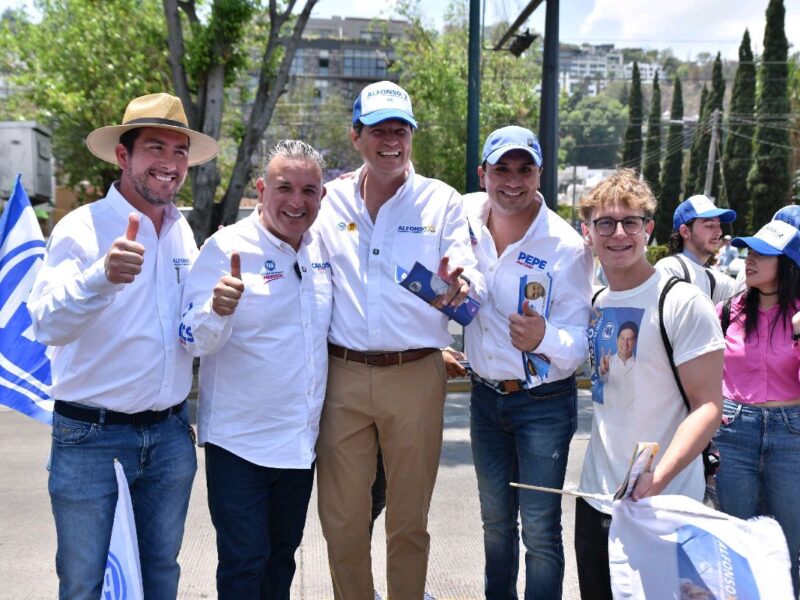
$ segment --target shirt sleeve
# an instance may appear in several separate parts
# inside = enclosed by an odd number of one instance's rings
[[[202,356],[214,353],[220,349],[230,338],[235,315],[221,316],[212,309],[213,290],[222,275],[229,274],[230,264],[230,253],[223,251],[219,246],[217,237],[213,236],[206,241],[190,271],[184,288],[182,305],[183,309],[178,333],[180,342],[184,349],[193,356]]]
[[[483,304],[488,300],[488,292],[483,275],[478,271],[476,259],[471,247],[468,224],[461,196],[453,190],[450,195],[444,217],[441,244],[441,257],[448,256],[450,268],[463,267],[463,276],[471,281],[469,296]]]
[[[584,362],[588,354],[588,341],[587,330],[589,322],[591,307],[593,263],[591,251],[585,246],[575,252],[570,260],[559,266],[561,272],[558,281],[558,296],[554,298],[546,324],[544,337],[535,351],[548,357],[554,365],[563,370],[574,371]]]
[[[664,310],[665,327],[669,333],[670,341],[673,347],[674,364],[678,366],[695,358],[713,351],[725,349],[719,318],[712,302],[703,292],[694,286],[678,284],[667,295]]]
[[[735,280],[726,274],[712,270],[711,273],[715,280],[715,285],[713,301],[716,303],[722,302],[732,296],[736,295],[737,285]]]
[[[88,249],[81,245],[80,240],[95,240],[95,235],[78,227],[70,220],[55,229],[47,245],[47,255],[33,285],[27,306],[31,316],[34,336],[40,343],[53,346],[63,346],[76,340],[85,330],[89,323],[109,305],[126,284],[115,284],[108,281],[105,274],[105,255],[97,256],[98,252],[94,249]]]

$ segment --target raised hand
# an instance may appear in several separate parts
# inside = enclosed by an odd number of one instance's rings
[[[463,303],[469,292],[470,287],[469,283],[459,276],[463,273],[463,267],[457,267],[451,271],[449,268],[449,260],[446,256],[441,259],[437,272],[438,276],[448,284],[448,288],[442,293],[435,298],[431,304],[437,308],[442,308],[446,306],[452,306],[456,307]]]
[[[241,267],[240,254],[233,252],[230,260],[231,264],[230,275],[223,275],[219,280],[213,290],[212,297],[212,308],[219,316],[228,316],[233,314],[244,291],[244,285],[241,279]]]
[[[127,228],[125,235],[115,239],[104,261],[105,274],[108,281],[116,284],[133,282],[136,276],[141,272],[144,259],[145,247],[136,241],[139,227],[139,215],[133,212],[129,215]]]
[[[546,323],[542,315],[535,310],[527,300],[523,304],[523,315],[515,314],[509,315],[509,329],[512,345],[518,350],[525,352],[532,352],[538,347],[544,336],[546,327]]]
[[[607,374],[610,368],[610,359],[612,355],[611,349],[606,351],[601,351],[601,357],[599,367],[599,373],[602,377]]]

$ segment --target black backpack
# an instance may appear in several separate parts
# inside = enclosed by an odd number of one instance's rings
[[[677,283],[689,283],[687,269],[686,273],[687,279],[683,279],[673,276],[667,282],[660,293],[658,307],[659,326],[662,340],[674,378],[687,411],[691,410],[686,394],[681,382],[677,368],[674,362],[673,348],[668,337],[663,317],[664,306],[667,294]],[[705,477],[713,476],[719,470],[720,460],[720,454],[712,440],[702,452]],[[607,288],[603,287],[594,294],[591,303],[594,307],[596,298]],[[730,308],[728,303],[728,317]],[[728,329],[726,324],[723,329]]]
[[[671,256],[676,259],[681,266],[683,274],[682,280],[692,284],[689,269],[684,258],[677,254]],[[713,297],[716,286],[716,280],[709,268],[704,267],[709,283],[710,289],[709,296],[713,302]]]

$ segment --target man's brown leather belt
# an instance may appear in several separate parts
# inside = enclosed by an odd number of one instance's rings
[[[516,380],[493,380],[481,377],[473,371],[470,376],[474,382],[480,383],[502,394],[508,394],[527,389],[526,381]]]
[[[440,350],[435,348],[426,348],[414,349],[398,352],[364,352],[348,349],[334,344],[328,343],[329,355],[349,361],[364,364],[368,366],[393,366],[415,361]]]

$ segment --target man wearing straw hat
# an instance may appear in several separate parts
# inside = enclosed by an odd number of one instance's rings
[[[87,136],[87,147],[98,158],[119,165],[122,174],[104,198],[73,211],[57,224],[49,241],[47,258],[34,284],[28,304],[36,340],[51,346],[54,409],[49,488],[57,535],[56,567],[60,582],[59,595],[63,600],[98,599],[102,590],[117,495],[113,458],[122,462],[130,488],[138,538],[144,593],[147,599],[175,599],[180,571],[177,561],[197,458],[185,399],[191,387],[191,357],[179,348],[178,335],[181,294],[188,269],[197,252],[191,229],[172,203],[191,166],[210,161],[218,152],[214,139],[189,129],[180,99],[163,93],[136,98],[127,106],[122,125],[98,128]]]

